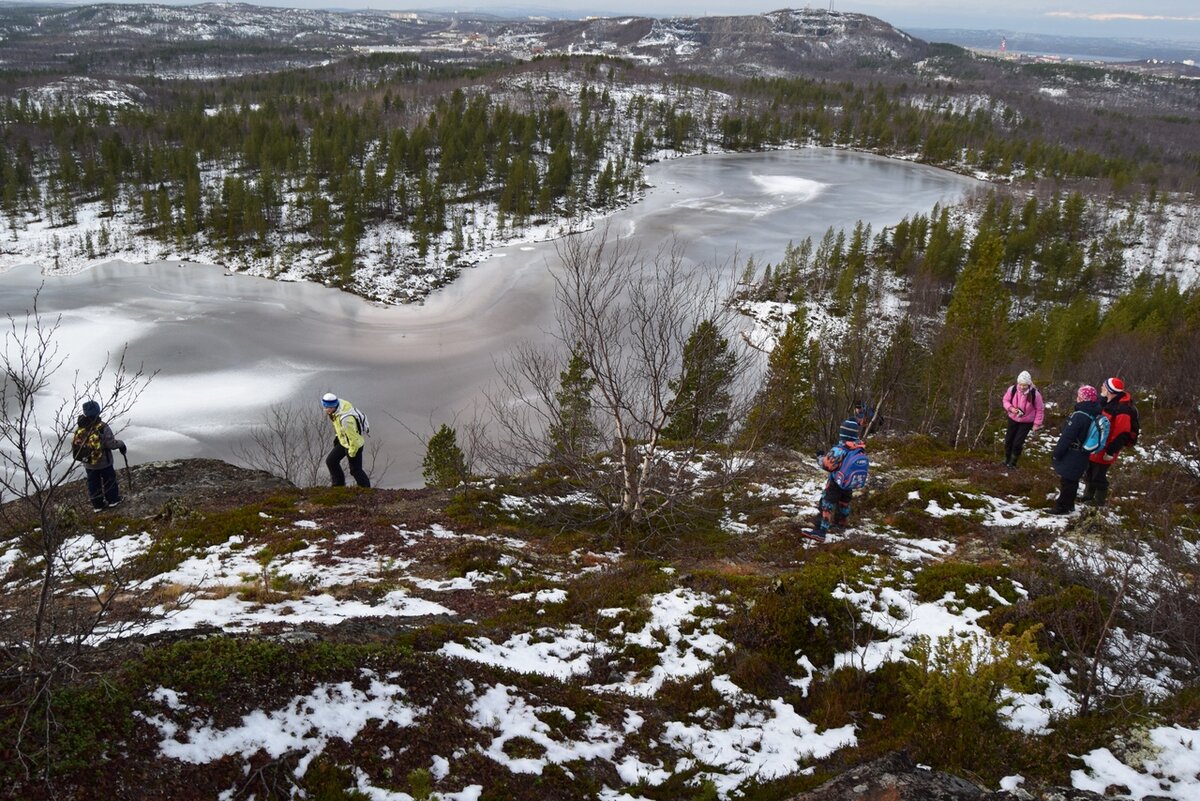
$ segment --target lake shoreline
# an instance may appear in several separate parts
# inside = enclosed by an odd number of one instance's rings
[[[164,250],[159,242],[137,234],[124,217],[102,218],[98,213],[99,203],[80,205],[77,224],[52,228],[30,225],[22,239],[26,247],[10,251],[0,244],[0,275],[19,266],[35,266],[46,276],[74,276],[111,263],[201,265],[215,266],[231,274],[248,275],[276,281],[310,283],[336,289],[385,306],[420,305],[442,289],[460,280],[463,275],[494,259],[501,250],[551,242],[573,235],[595,231],[604,221],[637,208],[656,188],[649,175],[661,164],[701,158],[733,158],[782,153],[835,152],[899,163],[963,178],[974,177],[917,161],[915,156],[886,155],[848,148],[800,144],[756,151],[719,151],[688,153],[661,150],[657,158],[646,165],[641,188],[628,202],[603,211],[592,211],[574,219],[560,218],[523,228],[520,233],[459,255],[454,265],[445,265],[435,279],[409,295],[397,294],[394,286],[372,263],[376,254],[356,270],[356,284],[346,287],[318,273],[318,252],[307,243],[281,242],[269,258],[240,263],[223,258],[215,249]],[[54,241],[80,240],[115,220],[121,225],[109,235],[113,241],[126,244],[95,258],[63,254]],[[311,257],[285,270],[275,265],[275,257],[285,258],[287,248],[298,247]],[[366,239],[383,242],[390,233],[403,233],[403,226],[377,226]]]

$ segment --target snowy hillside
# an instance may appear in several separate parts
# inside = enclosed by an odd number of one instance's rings
[[[763,462],[716,530],[671,541],[622,542],[585,529],[546,531],[537,510],[559,502],[553,489],[507,481],[468,488],[453,499],[426,491],[238,492],[241,479],[224,469],[230,490],[193,508],[162,500],[156,470],[178,482],[187,463],[136,468],[130,509],[86,521],[62,553],[63,566],[82,583],[120,580],[128,599],[87,636],[93,661],[126,654],[130,662],[106,664],[122,692],[100,703],[113,716],[93,733],[119,754],[96,766],[95,781],[136,771],[147,793],[181,780],[195,789],[185,797],[225,797],[268,765],[276,785],[297,793],[328,783],[375,798],[480,799],[553,787],[557,797],[622,800],[694,797],[741,798],[752,788],[802,789],[902,731],[917,702],[888,698],[920,678],[921,649],[954,647],[982,673],[1020,668],[990,690],[994,710],[975,720],[993,742],[1022,743],[1021,751],[987,769],[991,788],[1063,783],[1095,791],[1122,784],[1133,798],[1191,799],[1199,786],[1200,728],[1149,712],[1133,728],[1071,735],[1091,664],[1099,669],[1089,693],[1140,693],[1152,703],[1171,696],[1194,669],[1162,627],[1149,639],[1123,615],[1109,645],[1094,656],[1075,652],[1065,619],[1046,613],[1057,580],[1107,582],[1127,564],[1137,567],[1125,589],[1133,605],[1167,602],[1176,571],[1196,568],[1195,545],[1175,551],[1151,538],[1116,536],[1138,507],[1142,458],[1122,464],[1124,491],[1115,508],[1067,518],[1046,516],[1045,443],[1035,444],[1022,471],[1004,471],[974,458],[939,467],[909,465],[920,444],[882,440],[871,445],[877,477],[858,501],[852,528],[820,547],[794,534],[814,514],[821,478],[794,461]],[[0,543],[0,577],[7,609],[29,588],[38,561],[15,540]],[[1048,626],[1035,653],[1007,624]],[[1066,737],[1076,755],[1057,764],[1038,763]],[[1126,736],[1142,743],[1136,759],[1121,745]],[[64,706],[63,716],[91,714]]]

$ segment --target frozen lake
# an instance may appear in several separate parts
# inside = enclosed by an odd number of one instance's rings
[[[437,425],[468,411],[495,375],[494,364],[517,342],[543,339],[552,325],[554,242],[506,247],[419,306],[384,308],[329,288],[227,274],[220,268],[199,265],[109,263],[73,276],[43,277],[34,265],[0,273],[0,310],[17,315],[27,309],[40,283],[42,313],[63,315],[59,341],[70,357],[62,376],[65,388],[74,369],[94,372],[107,355],[129,343],[129,360],[160,371],[119,436],[127,440],[131,463],[179,457],[213,457],[233,461],[233,447],[273,404],[298,401],[317,403],[321,394],[330,390],[360,406],[372,420],[370,447],[383,447],[396,462],[382,483],[387,486],[420,486],[423,448],[407,427],[428,436]],[[609,218],[609,235],[633,238],[647,254],[673,235],[686,245],[690,260],[721,265],[752,256],[759,265],[779,260],[788,242],[821,236],[829,226],[851,228],[861,219],[877,230],[906,216],[961,197],[981,182],[924,166],[838,150],[809,150],[701,156],[653,164],[645,172],[653,188],[642,202]]]

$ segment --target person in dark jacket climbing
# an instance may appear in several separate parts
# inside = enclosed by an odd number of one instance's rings
[[[1140,430],[1138,414],[1124,383],[1119,377],[1110,377],[1103,384],[1100,391],[1103,402],[1102,412],[1110,421],[1109,437],[1104,447],[1091,454],[1083,479],[1085,488],[1080,500],[1091,505],[1100,506],[1105,505],[1110,484],[1107,475],[1109,469],[1115,462],[1119,453],[1124,447],[1136,443]]]
[[[1102,412],[1096,389],[1088,384],[1078,388],[1074,409],[1068,418],[1051,455],[1053,468],[1060,478],[1060,493],[1051,512],[1056,515],[1065,515],[1074,511],[1079,484],[1087,466],[1089,455],[1083,446],[1094,418]]]
[[[72,445],[73,457],[85,467],[88,493],[93,509],[99,511],[119,505],[122,501],[111,451],[118,450],[124,455],[127,450],[126,444],[115,437],[109,425],[100,418],[101,408],[97,401],[89,400],[82,405],[82,413],[78,418]]]

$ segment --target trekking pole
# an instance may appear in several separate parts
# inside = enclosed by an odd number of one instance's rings
[[[126,453],[122,450],[121,454],[124,461],[127,483],[129,492],[133,493],[133,487],[132,476]]]

